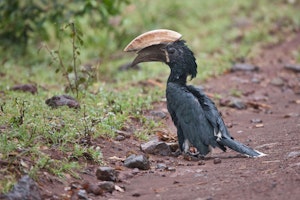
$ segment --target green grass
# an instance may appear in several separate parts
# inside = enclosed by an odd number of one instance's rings
[[[101,165],[103,159],[101,149],[96,144],[90,145],[81,142],[88,138],[94,139],[100,137],[114,138],[117,130],[125,129],[129,126],[136,126],[134,134],[136,139],[147,140],[154,130],[163,124],[148,119],[143,115],[146,111],[152,109],[153,102],[160,101],[164,96],[164,87],[169,71],[166,65],[159,63],[144,63],[141,70],[118,71],[118,67],[122,64],[132,61],[134,54],[122,53],[123,49],[128,42],[138,35],[146,31],[158,28],[166,28],[175,30],[183,34],[183,38],[195,53],[199,69],[198,77],[193,82],[200,85],[207,77],[221,74],[230,67],[233,62],[244,59],[249,60],[261,51],[261,45],[280,42],[288,35],[292,35],[294,29],[299,28],[300,20],[299,4],[289,4],[282,0],[266,1],[253,1],[241,0],[237,1],[221,0],[203,1],[193,0],[187,1],[167,0],[162,3],[158,0],[149,1],[139,0],[133,0],[132,5],[125,7],[122,15],[123,23],[119,26],[125,33],[121,42],[124,46],[117,46],[115,42],[104,37],[108,35],[101,32],[101,29],[86,27],[82,24],[84,45],[80,50],[80,59],[83,64],[100,56],[101,64],[95,69],[96,78],[89,83],[86,88],[80,89],[79,98],[81,109],[77,110],[61,107],[57,109],[52,109],[45,104],[45,100],[57,94],[63,94],[67,82],[61,72],[55,73],[58,66],[54,64],[50,66],[51,57],[47,51],[41,50],[38,54],[39,44],[30,46],[26,57],[15,59],[13,54],[0,66],[0,128],[0,160],[6,163],[0,170],[0,192],[9,190],[20,174],[28,173],[33,177],[37,178],[44,170],[61,178],[68,174],[74,177],[79,177],[77,173],[87,161]],[[9,90],[13,85],[22,83],[35,83],[38,87],[38,94],[34,95]],[[67,63],[71,63],[71,42],[67,39],[62,41],[61,47],[63,58]],[[162,87],[148,85],[146,80],[155,80],[162,83]],[[52,40],[47,43],[51,49],[56,49],[60,41]],[[239,95],[240,91],[231,91],[234,95]],[[49,30],[54,28],[49,24]],[[82,22],[89,19],[81,19]]]

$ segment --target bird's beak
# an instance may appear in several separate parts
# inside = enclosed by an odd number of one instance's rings
[[[136,57],[132,63],[132,65],[135,65],[142,62],[158,61],[163,62],[169,62],[169,58],[167,53],[165,50],[166,45],[172,42],[179,40],[182,36],[181,34],[171,30],[163,29],[157,29],[159,30],[155,30],[144,33],[134,39],[128,44],[124,50],[124,51],[128,52],[132,51],[137,52],[138,56]]]
[[[137,56],[132,63],[132,67],[133,66],[139,63],[144,62],[158,61],[159,62],[167,62],[168,58],[168,56],[166,53],[165,48],[166,44],[157,44],[159,45],[154,45],[147,47],[146,47],[136,53],[138,54]]]

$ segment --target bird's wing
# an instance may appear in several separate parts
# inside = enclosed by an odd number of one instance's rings
[[[167,100],[169,112],[174,115],[176,119],[175,123],[176,127],[181,129],[184,137],[184,139],[188,139],[191,144],[198,149],[198,150],[202,155],[206,155],[209,151],[208,145],[211,145],[211,141],[215,140],[214,133],[214,129],[210,122],[206,119],[205,112],[198,100],[185,86],[181,86],[177,84],[172,83],[168,83],[167,90]]]
[[[266,155],[249,147],[235,140],[230,136],[229,132],[226,127],[222,118],[213,101],[206,96],[203,91],[193,86],[187,86],[189,91],[197,98],[203,109],[204,110],[205,116],[214,128],[214,133],[216,136],[215,144],[212,140],[210,144],[213,146],[214,144],[219,147],[224,151],[226,150],[225,146],[226,146],[234,150],[243,154],[245,154],[252,157],[258,157]]]
[[[214,128],[215,135],[216,133],[217,135],[217,137],[225,137],[232,138],[222,118],[220,113],[217,109],[214,103],[202,90],[191,85],[189,85],[188,88],[189,91],[197,98],[203,109],[206,117],[211,124]]]

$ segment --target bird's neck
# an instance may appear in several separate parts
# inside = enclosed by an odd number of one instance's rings
[[[172,70],[171,68],[171,72],[170,75],[168,79],[168,83],[173,82],[171,83],[176,83],[182,85],[186,85],[187,80],[187,76],[186,73],[181,72],[177,70]]]

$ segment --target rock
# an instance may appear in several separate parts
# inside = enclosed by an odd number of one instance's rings
[[[37,183],[27,175],[25,175],[19,180],[17,184],[15,184],[12,190],[12,191],[7,194],[4,195],[0,195],[0,199],[17,200],[22,200],[26,199],[35,200],[40,200],[42,199],[41,196]]]
[[[165,143],[166,142],[159,141],[156,139],[155,139],[143,144],[141,144],[141,150],[146,153],[151,154],[158,155],[167,156],[171,155],[171,151],[172,153],[170,146]]]
[[[262,123],[262,120],[258,118],[253,119],[249,120],[252,122],[250,123]]]
[[[60,106],[65,106],[65,105],[69,107],[69,108],[73,108],[77,109],[80,108],[80,104],[72,97],[68,95],[62,95],[58,96],[54,96],[46,100],[45,103],[49,106],[53,108],[56,108]]]
[[[299,65],[295,64],[296,65],[290,64],[288,64],[284,66],[284,68],[292,71],[298,73],[300,72],[300,65],[298,64]]]
[[[115,186],[114,182],[110,181],[101,181],[103,182],[99,182],[98,185],[98,186],[100,189],[101,190],[105,192],[109,192],[112,193],[114,191],[115,187]]]
[[[214,159],[213,163],[216,164],[220,164],[222,162],[220,158],[214,158]]]
[[[199,160],[198,165],[205,165],[205,162],[204,161],[200,161]]]
[[[160,111],[151,111],[150,114],[151,115],[156,119],[165,119],[167,116],[168,115],[164,112]]]
[[[112,167],[108,167],[104,166],[106,167],[99,167],[96,171],[96,175],[98,180],[105,181],[111,181],[116,182],[118,179],[118,175],[117,171],[113,168]]]
[[[179,146],[178,142],[170,142],[166,143],[170,148],[172,152],[176,152],[179,148]]]
[[[116,133],[121,136],[124,136],[124,138],[130,138],[132,134],[130,132],[119,130],[115,130],[115,134]]]
[[[259,69],[259,67],[257,66],[251,65],[253,64],[243,63],[236,63],[232,66],[231,70],[232,72],[241,71],[258,71]]]
[[[156,169],[164,170],[167,169],[167,165],[164,163],[158,163],[156,167]]]
[[[233,98],[230,103],[229,106],[235,108],[240,109],[238,110],[245,109],[246,109],[246,105],[242,100],[237,98]]]
[[[131,195],[134,197],[140,197],[142,195],[140,193],[136,192],[135,192]]]
[[[118,141],[122,141],[126,139],[125,136],[121,135],[117,135],[119,136],[116,136],[115,140]]]
[[[273,78],[270,83],[275,86],[276,86],[280,87],[284,85],[284,83],[283,79],[279,78],[281,77],[275,77],[277,78]]]
[[[292,151],[294,152],[290,152],[287,156],[287,158],[293,158],[300,157],[300,151]]]
[[[78,198],[78,199],[83,200],[89,200],[86,190],[82,189],[80,189],[77,194]]]
[[[137,155],[133,154],[126,158],[125,162],[124,160],[124,165],[129,168],[136,168],[144,170],[146,170],[150,169],[150,163],[148,159],[143,155]]]
[[[36,94],[37,92],[37,87],[35,85],[31,84],[23,84],[19,85],[16,85],[11,88],[11,90],[18,91],[29,92],[33,94]]]
[[[225,106],[235,108],[240,110],[242,109],[246,109],[247,107],[246,103],[240,99],[238,98],[233,98],[229,99],[225,98],[224,99],[220,99],[219,103],[221,107],[222,106]]]

